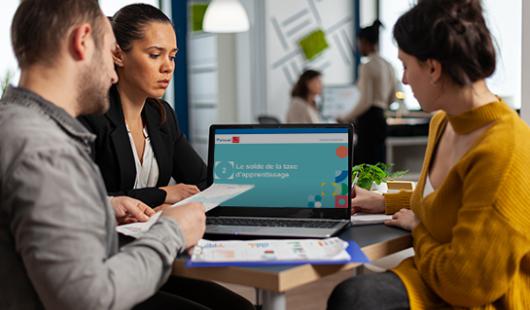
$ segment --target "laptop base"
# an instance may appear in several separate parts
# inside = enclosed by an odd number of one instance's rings
[[[235,237],[241,236],[246,237],[275,238],[273,237],[290,238],[326,238],[331,237],[336,234],[348,225],[351,222],[348,220],[337,220],[335,226],[328,228],[289,227],[257,226],[221,225],[219,224],[207,225],[205,234],[210,235],[219,235]]]

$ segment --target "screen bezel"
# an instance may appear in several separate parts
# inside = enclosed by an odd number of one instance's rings
[[[225,216],[246,217],[250,216],[255,217],[315,218],[338,219],[349,219],[351,215],[351,191],[348,191],[348,208],[313,208],[273,207],[269,208],[265,207],[221,207],[215,208],[207,213],[208,216]],[[286,129],[299,128],[303,129],[310,128],[342,128],[347,129],[348,135],[348,188],[351,188],[351,172],[353,160],[353,126],[350,124],[238,124],[234,125],[224,124],[222,125],[211,125],[209,131],[208,164],[207,175],[208,187],[213,183],[213,177],[215,138],[215,130],[230,129]]]

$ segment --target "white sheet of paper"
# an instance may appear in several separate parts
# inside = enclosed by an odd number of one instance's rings
[[[216,207],[222,203],[243,193],[255,187],[252,185],[228,184],[214,184],[205,190],[187,198],[172,205],[172,207],[178,206],[192,202],[198,202],[202,203],[205,209],[205,213]]]
[[[222,203],[243,193],[255,187],[252,185],[228,184],[219,184],[215,183],[205,190],[172,205],[171,207],[176,207],[193,202],[198,202],[203,204],[206,212],[216,207]],[[145,232],[149,230],[153,224],[157,221],[162,212],[158,212],[147,221],[139,223],[134,223],[122,225],[116,227],[117,232],[131,237],[138,238]]]
[[[360,225],[379,224],[384,223],[384,221],[392,219],[392,215],[380,214],[373,214],[357,213],[351,216],[351,221],[353,225]]]
[[[151,226],[157,221],[161,214],[161,212],[157,212],[157,213],[150,217],[148,221],[144,222],[140,222],[122,225],[116,227],[117,232],[122,234],[136,238],[139,238],[144,232],[148,231]]]

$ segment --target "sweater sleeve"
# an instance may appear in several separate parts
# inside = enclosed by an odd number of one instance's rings
[[[506,293],[519,269],[524,256],[530,252],[530,243],[525,234],[514,228],[513,222],[518,220],[505,215],[501,210],[505,208],[522,211],[526,207],[513,197],[498,197],[503,190],[515,185],[508,165],[510,159],[505,153],[499,154],[497,150],[487,152],[478,152],[476,156],[470,160],[471,164],[465,168],[464,190],[462,203],[452,230],[452,239],[446,243],[441,243],[435,240],[429,231],[423,224],[419,224],[413,232],[414,247],[416,252],[415,263],[424,281],[434,291],[448,303],[456,306],[471,307],[490,304]]]
[[[387,214],[393,214],[404,208],[410,208],[410,199],[412,194],[412,190],[402,190],[396,193],[384,194],[385,212]]]

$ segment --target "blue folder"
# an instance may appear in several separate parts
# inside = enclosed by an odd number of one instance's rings
[[[272,261],[258,261],[254,262],[250,261],[240,262],[194,262],[190,259],[186,262],[185,266],[189,268],[200,267],[224,267],[228,266],[247,267],[281,266],[291,266],[308,264],[317,265],[326,265],[354,263],[368,263],[369,260],[359,247],[355,241],[348,241],[348,246],[346,250],[350,256],[349,260],[332,261],[330,260],[308,260],[286,261],[270,260]]]

